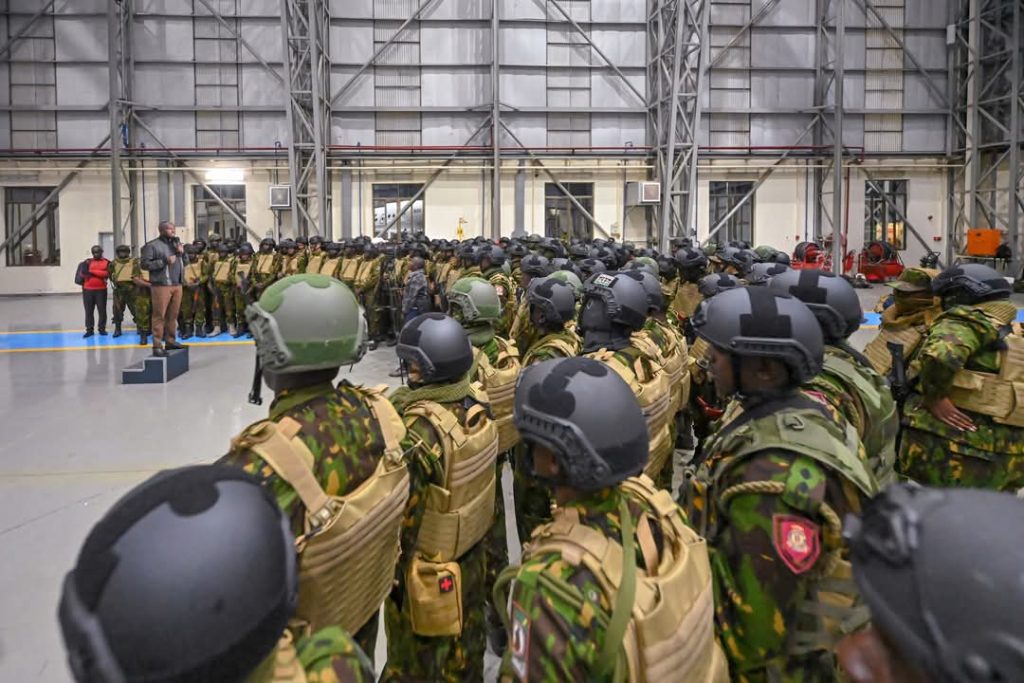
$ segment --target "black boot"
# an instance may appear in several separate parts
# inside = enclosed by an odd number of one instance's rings
[[[197,325],[193,331],[196,338],[204,338],[207,336],[205,332],[205,325]]]
[[[89,329],[83,334],[83,338],[89,338],[93,336],[94,336],[94,334],[93,330]]]
[[[193,335],[193,326],[190,324],[186,324],[182,326],[181,338],[184,340],[190,339]]]
[[[139,333],[140,338],[139,343],[140,346],[146,346],[148,343],[148,331],[144,330],[140,330]]]
[[[122,336],[122,323],[114,323],[114,330],[112,336],[115,338]]]

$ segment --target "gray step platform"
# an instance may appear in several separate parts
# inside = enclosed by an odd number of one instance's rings
[[[122,372],[122,384],[157,384],[169,382],[189,370],[189,351],[187,347],[180,350],[168,350],[168,357],[149,356],[140,362],[124,368]]]

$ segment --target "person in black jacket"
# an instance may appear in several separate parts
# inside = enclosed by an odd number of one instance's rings
[[[188,258],[180,241],[175,234],[175,225],[169,221],[162,221],[159,225],[159,236],[145,245],[141,253],[141,268],[149,271],[152,302],[152,331],[153,355],[166,356],[166,349],[180,349],[184,347],[176,342],[177,319],[181,302],[185,267],[188,263]]]

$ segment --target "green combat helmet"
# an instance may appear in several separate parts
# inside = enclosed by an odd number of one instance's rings
[[[548,277],[565,283],[571,287],[575,298],[578,302],[582,297],[583,283],[577,275],[571,271],[565,270],[556,270]]]
[[[501,303],[495,287],[486,280],[476,277],[458,279],[447,294],[449,305],[449,314],[463,324],[471,324],[491,323],[500,321],[503,313]]]
[[[250,401],[258,404],[262,370],[266,369],[276,373],[291,374],[335,368],[359,361],[365,353],[367,342],[367,327],[356,298],[346,285],[328,276],[317,274],[301,274],[285,278],[268,287],[257,302],[246,307],[246,318],[257,348],[257,372]]]

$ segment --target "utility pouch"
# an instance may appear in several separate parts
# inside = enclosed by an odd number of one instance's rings
[[[461,634],[463,625],[461,568],[458,562],[436,562],[417,556],[410,562],[406,583],[412,628],[415,635],[427,637],[456,636]]]

